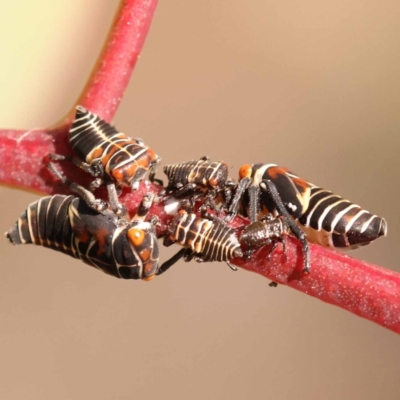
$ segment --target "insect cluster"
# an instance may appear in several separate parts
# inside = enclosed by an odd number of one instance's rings
[[[163,168],[169,182],[156,198],[151,192],[144,195],[136,214],[131,220],[118,198],[124,185],[135,192],[147,174],[150,181],[163,185],[155,176],[161,158],[140,139],[130,138],[79,105],[69,135],[70,144],[78,157],[67,157],[55,154],[49,155],[48,169],[78,196],[57,195],[45,197],[29,205],[6,235],[12,244],[32,243],[60,251],[118,278],[150,280],[166,271],[182,257],[186,262],[194,259],[199,262],[223,261],[236,270],[230,260],[236,257],[247,257],[260,247],[272,243],[272,251],[278,242],[283,242],[286,235],[292,234],[301,242],[304,258],[304,272],[310,272],[309,241],[332,248],[354,248],[365,245],[387,233],[386,221],[354,204],[297,176],[286,169],[273,164],[242,165],[237,183],[228,176],[228,165],[223,162],[212,162],[208,158],[168,165]],[[161,264],[156,232],[158,217],[148,218],[150,208],[155,201],[161,202],[172,216],[167,232],[163,234],[163,245],[168,246],[177,244],[182,247],[171,259]],[[61,173],[54,161],[70,161],[93,176],[93,182],[86,188],[71,181]],[[250,225],[236,229],[228,225],[237,213],[250,219]],[[96,198],[93,191],[101,186],[106,186],[109,201]]]

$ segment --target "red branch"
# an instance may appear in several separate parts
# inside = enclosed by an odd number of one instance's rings
[[[303,262],[303,256],[299,242],[289,236],[286,240],[287,251],[286,258],[280,245],[268,258],[270,248],[266,247],[259,250],[248,260],[235,258],[234,263],[238,266],[260,274],[278,283],[287,285],[314,297],[347,310],[357,315],[370,320],[396,332],[400,334],[400,274],[323,247],[315,244],[310,244],[311,256],[310,262],[311,268],[310,275],[302,274]]]
[[[111,121],[120,103],[147,35],[158,0],[125,0],[122,3],[106,42],[102,53],[83,93],[77,103],[85,107],[107,121]]]
[[[81,104],[107,121],[111,121],[121,100],[130,78],[147,34],[158,0],[125,0],[121,4],[103,50],[99,57],[93,72],[77,104]],[[27,130],[0,130],[0,158],[4,167],[0,172],[0,182],[4,184],[45,193],[65,192],[65,189],[54,183],[51,177],[44,166],[43,158],[47,153],[71,154],[71,150],[68,144],[68,131],[74,112],[74,107],[66,119],[58,126],[50,128]],[[71,172],[70,167],[66,166],[65,173]],[[79,183],[88,182],[84,180]]]
[[[349,257],[317,245],[311,245],[311,273],[307,275],[302,274],[303,255],[296,239],[289,237],[287,241],[287,259],[283,256],[281,245],[268,257],[270,248],[266,247],[256,252],[251,259],[237,259],[233,262],[241,267],[260,274],[276,282],[290,286],[298,290],[345,309],[394,331],[400,333],[400,274]],[[132,72],[147,33],[158,0],[125,0],[120,7],[104,49],[84,91],[78,102],[108,121],[111,120],[119,104]],[[44,157],[50,153],[70,155],[71,151],[68,142],[68,131],[73,113],[73,110],[62,124],[54,128],[29,130],[0,130],[0,157],[3,167],[0,171],[0,182],[3,184],[48,194],[68,191],[50,176],[44,164]],[[123,193],[121,200],[133,214],[144,193],[150,191],[157,192],[160,188],[145,181],[135,193]],[[171,217],[166,214],[162,204],[156,204],[151,211],[153,215],[158,215],[161,222],[158,233],[161,237],[165,232]],[[90,181],[89,177],[72,165],[65,163],[63,170],[66,175],[85,185]],[[248,222],[238,216],[232,223],[236,227]]]

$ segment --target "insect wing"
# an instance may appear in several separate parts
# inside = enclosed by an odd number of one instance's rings
[[[303,179],[302,179],[290,172],[285,168],[276,166],[272,166],[266,170],[263,175],[263,179],[270,179],[275,185],[284,204],[288,211],[294,218],[298,218],[305,212],[308,207],[311,190],[311,184]],[[268,206],[270,202],[270,199],[265,199],[266,204],[269,210],[273,209],[274,207],[269,208]]]

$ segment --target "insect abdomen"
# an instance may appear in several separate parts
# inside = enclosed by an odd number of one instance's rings
[[[80,158],[88,162],[87,157],[94,149],[102,144],[106,140],[119,133],[116,129],[101,119],[96,115],[90,112],[81,106],[76,106],[76,117],[70,129],[69,136],[70,144]]]
[[[174,231],[172,235],[174,240],[185,247],[190,247],[196,253],[201,256],[203,261],[226,261],[232,258],[242,256],[240,245],[234,231],[224,224],[209,220],[205,218],[198,218],[194,213],[186,214],[179,215],[175,223]]]
[[[184,185],[189,183],[189,176],[191,172],[198,162],[196,161],[188,161],[190,162],[179,163],[166,165],[163,169],[164,172],[167,176],[169,180],[169,184],[172,185],[180,184]]]
[[[272,239],[281,239],[289,233],[289,229],[279,217],[268,221],[257,221],[246,226],[241,236],[240,240],[248,246],[258,247],[270,243]]]
[[[192,183],[206,187],[215,187],[219,185],[223,185],[228,179],[228,166],[223,162],[214,162],[208,161],[208,159],[203,158],[197,161],[190,161],[181,163],[171,164],[164,167],[164,172],[168,177],[170,186],[185,185],[189,183]]]
[[[74,198],[73,196],[54,195],[56,196],[45,197],[29,205],[26,211],[22,213],[20,217],[16,223],[7,234],[7,238],[14,244],[28,244],[30,243],[54,249],[76,257],[76,249],[73,248],[70,240],[72,232],[71,225],[68,218],[68,212],[70,205]]]
[[[387,232],[387,225],[385,219],[371,214],[357,205],[327,190],[313,186],[311,193],[309,204],[306,211],[298,220],[299,224],[303,227],[307,234],[307,239],[328,247],[354,248],[365,245],[381,236],[385,236]]]

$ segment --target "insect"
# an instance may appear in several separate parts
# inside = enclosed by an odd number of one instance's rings
[[[240,242],[246,244],[247,248],[246,252],[244,254],[245,257],[249,257],[258,248],[273,243],[273,246],[270,252],[274,250],[278,241],[283,241],[284,253],[286,252],[284,237],[289,234],[290,228],[284,217],[278,217],[274,218],[270,213],[263,220],[259,220],[246,226],[241,235]]]
[[[241,167],[239,173],[240,180],[236,192],[229,209],[230,214],[235,215],[241,201],[245,202],[251,222],[257,221],[259,214],[265,215],[270,213],[277,215],[290,216],[288,223],[292,232],[299,238],[302,243],[306,258],[308,254],[308,246],[305,238],[311,241],[327,247],[342,248],[356,248],[367,244],[381,236],[385,236],[387,232],[387,225],[385,219],[372,214],[347,200],[315,185],[299,177],[286,169],[273,164],[259,164],[247,165]],[[306,259],[304,271],[309,272],[308,262]],[[246,191],[248,196],[246,201]]]
[[[269,251],[267,258],[268,259],[276,247],[278,241],[282,242],[284,255],[287,259],[286,250],[286,244],[284,237],[289,234],[290,228],[286,218],[280,216],[275,218],[270,214],[269,214],[262,218],[264,219],[248,224],[242,232],[240,239],[240,242],[245,244],[247,248],[244,254],[244,257],[250,257],[258,248],[272,243],[272,247]],[[271,281],[268,286],[277,287],[278,283]]]
[[[79,158],[54,154],[48,155],[51,161],[69,160],[96,178],[90,186],[91,191],[104,184],[107,186],[109,200],[112,210],[122,216],[126,211],[123,206],[119,203],[117,186],[126,186],[136,190],[148,171],[150,181],[155,181],[155,174],[161,158],[140,139],[133,139],[120,132],[96,115],[81,106],[77,106],[75,119],[70,129],[69,136],[70,143]],[[88,190],[81,188],[79,195],[84,198],[88,205],[98,211],[104,210],[107,205],[94,199]],[[56,172],[54,165],[50,162],[49,169],[59,177],[60,173]],[[76,191],[73,185],[70,190]],[[63,182],[69,184],[68,179]]]
[[[224,203],[229,203],[231,199],[231,193],[236,184],[233,180],[228,177],[228,167],[226,163],[222,162],[211,162],[208,156],[204,156],[197,161],[193,160],[191,161],[167,165],[163,169],[169,180],[166,188],[164,192],[173,191],[174,196],[179,197],[191,191],[197,192],[201,194],[206,192],[207,202],[213,209],[217,209],[214,200],[217,196],[222,195]],[[192,200],[197,200],[195,195]]]
[[[6,235],[10,242],[16,245],[30,243],[50,248],[64,253],[81,260],[85,263],[117,278],[150,280],[157,274],[159,267],[159,250],[155,230],[157,219],[153,218],[149,223],[144,220],[152,203],[153,195],[148,193],[143,198],[137,214],[130,222],[119,218],[109,210],[99,213],[88,206],[84,200],[75,196],[56,195],[45,197],[29,205],[26,211],[22,213],[19,219]]]
[[[241,257],[243,254],[241,250],[240,245],[234,230],[226,225],[224,222],[214,215],[206,213],[201,217],[197,217],[195,213],[182,209],[176,215],[169,228],[168,234],[164,238],[164,245],[169,246],[176,242],[184,247],[169,260],[161,265],[160,271],[164,272],[183,257],[186,262],[194,259],[199,262],[224,261],[229,265],[232,270],[238,269],[230,263],[229,260],[236,257]]]

